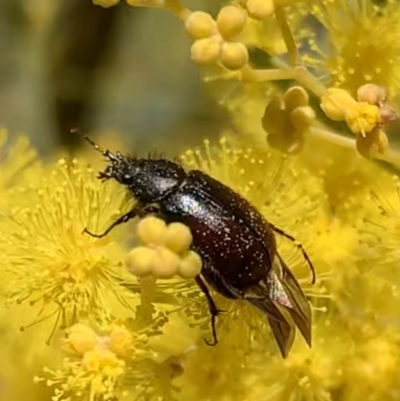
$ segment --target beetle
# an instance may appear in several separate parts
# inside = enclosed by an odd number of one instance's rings
[[[210,313],[213,342],[205,340],[208,345],[216,345],[218,341],[215,324],[216,318],[222,311],[218,309],[209,290],[208,285],[224,297],[245,300],[263,312],[267,317],[274,336],[283,357],[287,356],[293,343],[296,325],[311,348],[311,311],[309,303],[294,276],[278,252],[275,234],[283,236],[294,242],[310,266],[315,283],[315,272],[309,257],[301,244],[293,237],[269,222],[245,199],[232,189],[208,175],[198,170],[187,170],[178,162],[162,158],[137,158],[124,155],[119,152],[113,153],[107,149],[102,149],[89,138],[85,136],[86,140],[105,157],[109,164],[97,177],[102,180],[113,179],[124,186],[137,202],[132,210],[118,218],[102,233],[96,234],[85,228],[84,232],[94,237],[100,238],[106,236],[113,228],[134,218],[152,214],[162,218],[166,223],[181,222],[190,228],[193,238],[191,248],[201,256],[203,264],[201,274],[195,277],[195,281],[207,299]]]

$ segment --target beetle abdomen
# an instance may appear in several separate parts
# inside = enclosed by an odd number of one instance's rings
[[[257,237],[245,221],[236,215],[228,208],[218,202],[218,199],[205,192],[191,180],[187,180],[180,189],[170,195],[161,202],[161,211],[167,222],[181,222],[191,229],[193,237],[193,246],[202,257],[212,262],[213,267],[225,281],[239,293],[248,287],[257,283],[266,277],[271,265],[270,256],[263,245],[263,239]],[[205,270],[203,275],[208,281],[212,281],[212,272]],[[214,283],[209,283],[220,290]],[[206,270],[207,265],[203,265]]]

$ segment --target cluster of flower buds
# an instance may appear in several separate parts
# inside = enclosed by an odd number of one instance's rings
[[[282,98],[276,97],[267,105],[262,119],[262,125],[267,134],[268,145],[283,152],[292,154],[301,150],[304,140],[304,135],[307,131],[315,118],[315,113],[309,105],[309,97],[305,89],[299,86],[294,86],[287,91]]]
[[[168,225],[162,220],[155,217],[151,216],[143,219],[138,223],[136,234],[142,245],[134,248],[129,254],[126,260],[126,265],[131,272],[139,277],[151,275],[157,278],[166,279],[178,275],[184,278],[193,278],[200,273],[202,266],[202,261],[199,255],[190,249],[192,241],[192,235],[189,228],[183,224],[179,223],[172,223]]]
[[[396,119],[396,115],[393,109],[387,103],[386,89],[373,84],[366,84],[357,89],[357,99],[353,98],[348,91],[337,88],[332,88],[328,89],[327,94],[321,98],[321,107],[327,117],[334,121],[345,121],[350,130],[356,135],[356,139],[357,149],[361,155],[367,158],[373,157],[376,153],[384,153],[389,145],[387,136],[383,129],[383,127]]]
[[[221,9],[215,21],[210,14],[200,11],[193,12],[185,19],[185,28],[189,35],[195,40],[191,48],[191,57],[194,62],[201,65],[209,65],[219,63],[229,70],[238,70],[245,66],[250,58],[245,44],[232,40],[241,33],[246,23],[247,15],[243,9],[234,5],[228,5]]]
[[[64,343],[64,347],[66,351],[77,356],[82,356],[97,349],[104,351],[106,350],[115,354],[116,355],[124,354],[127,350],[133,346],[133,338],[131,333],[122,325],[113,325],[108,331],[107,336],[99,336],[92,328],[87,325],[82,323],[78,323],[66,330],[68,335]]]
[[[274,14],[275,9],[273,0],[240,0],[240,4],[247,12],[250,18],[261,21],[269,17]]]
[[[126,371],[126,357],[133,348],[133,335],[123,326],[117,325],[110,327],[105,335],[98,335],[89,325],[78,323],[68,329],[66,339],[64,343],[64,348],[70,355],[64,358],[60,369],[55,370],[45,367],[44,371],[49,378],[34,377],[34,383],[44,382],[50,387],[55,386],[53,401],[60,401],[70,399],[72,394],[80,398],[82,394],[90,394],[91,399],[107,400],[116,399],[116,385]]]

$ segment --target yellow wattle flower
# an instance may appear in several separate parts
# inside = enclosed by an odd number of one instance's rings
[[[398,22],[400,18],[400,10],[395,0],[389,0],[379,6],[368,0],[360,0],[355,2],[344,0],[329,1],[325,0],[314,0],[309,10],[322,24],[327,36],[328,41],[323,45],[318,45],[319,37],[312,41],[312,49],[325,57],[316,63],[331,75],[333,85],[348,90],[354,95],[359,87],[366,83],[372,83],[386,87],[392,96],[399,93],[400,87],[400,32],[398,28]],[[320,30],[317,35],[321,35]]]
[[[102,185],[96,178],[92,169],[75,160],[71,162],[61,159],[55,167],[44,169],[41,178],[30,187],[18,189],[15,193],[13,205],[2,219],[2,229],[0,235],[0,249],[3,256],[4,275],[6,282],[4,290],[7,301],[13,307],[22,327],[27,327],[46,320],[52,322],[53,330],[47,333],[50,339],[57,327],[66,328],[83,318],[91,318],[99,322],[107,321],[113,313],[117,313],[129,306],[131,295],[121,284],[132,282],[132,276],[119,264],[123,256],[122,249],[108,237],[98,240],[82,232],[87,225],[92,231],[103,230],[129,205],[125,202],[125,194],[116,192],[108,185]],[[27,316],[18,315],[18,304],[31,306],[31,311]]]
[[[12,196],[12,190],[16,187],[30,182],[41,174],[41,163],[38,158],[36,151],[31,146],[27,138],[22,136],[18,137],[14,140],[11,139],[8,131],[0,126],[0,189],[1,193],[0,200],[0,218],[4,214],[4,210]]]

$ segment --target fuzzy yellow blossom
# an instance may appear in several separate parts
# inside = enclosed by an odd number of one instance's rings
[[[25,137],[19,137],[13,140],[6,129],[0,126],[0,152],[1,156],[0,161],[0,189],[1,193],[0,200],[0,205],[6,205],[8,200],[11,200],[13,188],[17,185],[22,185],[32,180],[33,177],[36,177],[40,174],[41,164],[35,151],[30,145],[29,140]]]
[[[53,322],[54,327],[68,328],[79,319],[90,316],[99,322],[109,320],[112,305],[123,309],[129,305],[130,294],[121,284],[130,282],[131,278],[119,264],[122,255],[120,247],[107,237],[99,240],[83,233],[83,229],[88,226],[95,231],[104,229],[130,206],[125,201],[125,194],[116,192],[114,188],[100,183],[92,170],[76,160],[69,162],[61,159],[55,167],[45,169],[43,175],[31,188],[20,188],[16,190],[13,205],[4,216],[0,238],[0,249],[3,256],[4,273],[6,277],[6,298],[9,304],[31,305],[31,313],[19,317],[21,326],[27,326],[47,319]]]
[[[334,121],[345,121],[346,111],[352,108],[357,104],[356,100],[352,97],[348,91],[342,89],[334,88],[329,88],[326,95],[321,98],[321,107],[327,117]]]
[[[356,388],[351,386],[347,388],[344,396],[344,400],[349,400],[361,395],[364,399],[371,400],[380,399],[393,400],[397,399],[395,388],[399,386],[399,366],[400,362],[399,351],[400,342],[397,334],[381,332],[374,338],[364,338],[359,347],[351,357],[347,361],[344,374],[358,383],[364,383],[364,385],[356,390]]]
[[[400,258],[400,249],[398,246],[398,239],[400,235],[400,185],[398,177],[387,174],[379,174],[375,172],[376,178],[374,183],[366,190],[357,195],[355,195],[350,199],[346,208],[347,214],[346,218],[353,218],[356,226],[362,235],[362,244],[366,245],[361,250],[362,253],[369,249],[368,260],[375,266],[374,271],[376,276],[385,277],[390,285],[397,285],[397,270],[396,263]]]
[[[349,93],[343,89],[333,88],[328,89],[327,94],[322,97],[321,102],[321,108],[329,118],[335,121],[345,121],[348,127],[356,136],[356,145],[357,149],[362,156],[369,158],[378,153],[384,153],[389,145],[388,139],[382,128],[383,125],[393,121],[395,114],[386,103],[382,90],[374,85],[365,85],[357,92],[358,101],[351,97]]]
[[[99,336],[88,326],[80,324],[70,328],[66,342],[66,352],[72,352],[71,356],[64,358],[61,369],[54,370],[49,368],[44,369],[46,376],[46,384],[50,387],[55,387],[52,401],[65,401],[74,397],[84,397],[90,400],[102,399],[107,400],[124,394],[117,385],[126,371],[126,361],[132,357],[129,352],[133,339],[127,330],[121,327],[113,327],[106,336]],[[44,378],[37,378],[36,381],[41,382]]]
[[[262,394],[274,393],[274,399],[281,401],[288,399],[311,399],[322,401],[331,399],[331,390],[342,385],[345,378],[342,371],[348,349],[351,345],[350,336],[341,334],[337,335],[330,333],[331,322],[329,317],[322,316],[317,319],[319,323],[318,328],[314,332],[314,343],[312,349],[306,348],[301,342],[296,342],[293,350],[286,360],[274,357],[269,362],[263,361],[270,367],[261,371],[261,359],[258,363],[258,375],[254,376],[250,388],[254,387],[252,399],[256,399]],[[262,379],[262,386],[256,386],[257,377]]]
[[[359,102],[345,112],[345,120],[347,124],[351,131],[355,134],[360,134],[364,137],[369,133],[373,131],[380,123],[380,114],[379,109],[377,106]]]
[[[378,106],[380,113],[381,125],[387,125],[396,120],[397,116],[395,111],[387,102],[387,91],[384,87],[373,84],[366,84],[359,87],[357,91],[357,100],[360,102],[365,102],[372,105]]]
[[[134,338],[132,334],[125,326],[121,325],[113,325],[109,332],[108,338],[109,346],[111,351],[118,355],[124,355],[133,345]]]
[[[353,2],[342,0],[332,1],[316,0],[308,10],[323,24],[323,30],[313,31],[316,38],[311,40],[311,48],[315,50],[315,54],[324,54],[323,58],[317,60],[314,64],[329,72],[332,79],[332,85],[355,93],[360,86],[367,83],[374,83],[386,87],[391,95],[395,95],[400,90],[400,32],[398,28],[398,22],[400,18],[400,11],[397,1],[391,0],[379,4],[365,0]],[[328,39],[323,44],[317,39],[317,35]]]
[[[384,132],[381,127],[390,123],[396,119],[396,115],[394,111],[386,102],[386,89],[373,84],[366,84],[357,89],[357,101],[346,90],[335,88],[329,88],[326,93],[321,99],[321,108],[327,116],[334,121],[345,121],[350,130],[357,135],[357,145],[361,154],[365,155],[374,144],[381,154],[388,146],[388,140]]]

